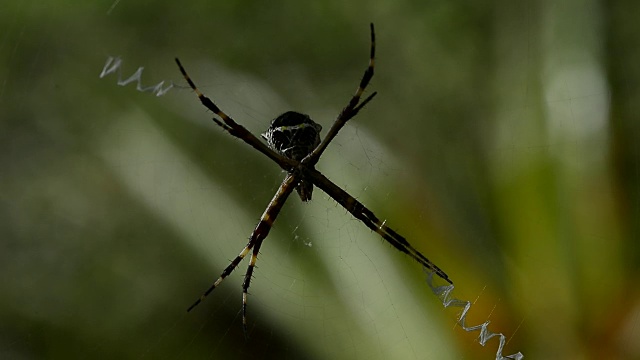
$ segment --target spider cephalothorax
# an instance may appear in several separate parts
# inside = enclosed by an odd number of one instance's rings
[[[320,143],[320,137],[321,125],[317,124],[307,115],[292,111],[289,111],[275,118],[266,132],[261,134],[271,148],[286,157],[298,161],[300,161],[313,151]],[[313,183],[301,177],[296,189],[303,202],[311,200],[313,188]]]

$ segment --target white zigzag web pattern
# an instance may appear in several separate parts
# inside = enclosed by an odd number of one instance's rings
[[[123,81],[120,67],[122,63],[122,58],[109,56],[103,69],[99,77],[102,78],[114,72],[118,72],[118,80],[117,84],[121,86],[125,86],[133,82],[137,82],[136,89],[141,92],[151,92],[159,97],[165,94],[176,85],[170,80],[169,85],[163,88],[165,81],[162,81],[154,86],[143,87],[141,81],[141,77],[144,67],[139,67],[135,73]]]
[[[489,320],[479,325],[467,327],[465,323],[467,314],[471,306],[471,302],[458,299],[451,297],[451,293],[454,289],[454,285],[435,286],[433,283],[433,279],[434,273],[425,268],[425,272],[428,274],[427,279],[427,283],[433,292],[442,302],[445,308],[452,306],[463,307],[457,323],[462,327],[462,329],[468,332],[480,330],[479,342],[483,347],[488,340],[496,336],[500,336],[499,345],[496,354],[496,360],[510,359],[515,360],[520,360],[524,358],[524,355],[520,352],[511,355],[503,356],[502,351],[506,342],[506,337],[501,333],[494,333],[487,329],[490,322]]]

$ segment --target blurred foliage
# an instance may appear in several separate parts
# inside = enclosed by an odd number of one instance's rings
[[[0,18],[0,219],[1,239],[0,358],[494,358],[497,341],[481,348],[472,334],[455,327],[456,311],[445,310],[428,289],[419,268],[387,245],[316,190],[311,205],[290,198],[262,250],[249,301],[251,337],[245,342],[239,318],[243,265],[192,314],[183,311],[237,253],[283,177],[276,166],[218,129],[182,80],[172,58],[179,56],[200,88],[255,134],[264,130],[273,117],[291,108],[309,114],[327,129],[336,113],[345,105],[367,63],[368,23],[375,22],[377,34],[376,74],[370,89],[380,94],[338,137],[318,166],[329,177],[355,195],[444,269],[456,283],[455,297],[475,301],[467,326],[491,319],[490,331],[503,332],[509,340],[504,355],[522,351],[526,358],[567,359],[640,358],[639,234],[640,202],[639,48],[638,1],[403,1],[349,2],[239,1],[74,3],[27,1],[4,3]],[[143,85],[173,80],[178,85],[162,98],[117,85],[117,75],[98,78],[108,55],[123,58],[122,78],[144,65]]]

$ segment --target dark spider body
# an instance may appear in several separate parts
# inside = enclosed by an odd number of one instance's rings
[[[238,265],[247,255],[251,256],[242,286],[243,291],[242,320],[245,333],[247,335],[247,307],[248,291],[259,252],[263,242],[288,197],[295,189],[303,201],[310,201],[314,185],[319,188],[370,229],[380,235],[385,241],[446,281],[452,284],[446,273],[439,268],[409,243],[405,238],[389,227],[364,205],[317,170],[315,166],[323,152],[345,124],[359,112],[376,94],[375,92],[363,99],[362,96],[374,73],[375,37],[373,23],[370,27],[371,42],[369,63],[357,88],[346,107],[343,108],[323,139],[319,135],[321,127],[306,115],[290,111],[278,116],[262,136],[268,143],[262,142],[244,127],[236,122],[198,89],[176,57],[176,62],[183,76],[205,107],[216,115],[212,119],[218,126],[233,136],[243,141],[279,165],[287,174],[265,210],[244,248],[230,263],[213,283],[186,311],[190,311],[205,299]]]
[[[320,137],[321,125],[317,124],[307,115],[293,111],[289,111],[274,119],[266,132],[260,135],[266,140],[268,145],[274,150],[287,158],[300,161],[312,152],[320,143]],[[312,199],[313,183],[303,177],[296,186],[296,190],[303,201],[308,201]]]

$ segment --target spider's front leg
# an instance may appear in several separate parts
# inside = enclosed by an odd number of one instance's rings
[[[370,95],[361,102],[360,99],[371,80],[374,74],[375,60],[375,32],[373,22],[370,25],[370,33],[371,39],[369,63],[367,67],[356,91],[345,108],[341,111],[336,120],[329,130],[327,134],[320,144],[306,157],[301,162],[311,166],[315,165],[326,148],[335,137],[348,120],[354,117],[377,93],[375,92]]]
[[[238,138],[262,153],[278,164],[284,171],[289,171],[298,164],[272,150],[249,131],[220,109],[211,99],[206,96],[199,90],[182,65],[177,57],[175,60],[183,76],[189,85],[194,91],[203,105],[223,120],[221,121],[213,117],[214,122],[233,136]]]

